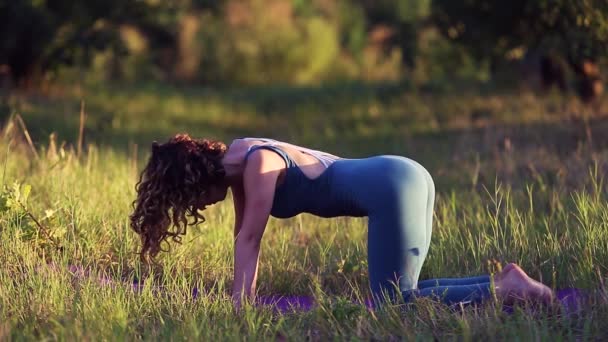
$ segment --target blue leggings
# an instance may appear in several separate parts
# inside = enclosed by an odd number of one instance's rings
[[[402,293],[407,302],[416,297],[433,297],[449,305],[458,304],[468,304],[479,303],[490,296],[490,290],[491,282],[490,277],[486,275],[463,278],[442,278],[419,281],[417,290],[412,290]]]
[[[374,194],[384,200],[376,200],[380,205],[371,208],[368,214],[369,219],[368,238],[368,260],[371,289],[376,300],[382,301],[387,294],[391,298],[395,298],[396,284],[399,288],[404,299],[409,301],[416,297],[433,297],[447,304],[464,303],[477,303],[490,296],[490,276],[453,279],[432,279],[419,282],[418,278],[429,248],[431,239],[435,190],[432,178],[424,168],[414,161],[401,159],[398,167],[385,167],[383,181],[388,183],[393,191]]]

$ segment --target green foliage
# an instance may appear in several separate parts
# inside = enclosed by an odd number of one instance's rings
[[[36,238],[37,234],[37,230],[34,223],[29,219],[26,205],[31,189],[31,185],[26,185],[22,186],[18,183],[14,183],[10,188],[5,186],[0,196],[0,214],[2,218],[6,218],[3,223],[3,226],[7,226],[16,225],[19,229],[16,231],[17,235],[25,240],[32,240]]]
[[[244,84],[277,83],[308,83],[322,79],[336,62],[340,50],[338,33],[333,24],[320,16],[294,17],[289,14],[291,8],[278,1],[269,3],[262,1],[241,2],[242,15],[246,17],[242,23],[232,25],[216,18],[205,16],[203,20],[209,24],[201,30],[201,40],[207,53],[203,58],[202,77],[207,80],[229,81]],[[274,15],[265,12],[275,7]]]
[[[345,1],[339,1],[339,7],[338,11],[339,15],[338,19],[341,35],[342,44],[350,54],[354,55],[356,59],[360,60],[362,57],[363,50],[367,42],[365,13],[362,7],[354,5],[351,1]]]
[[[459,73],[458,77],[480,78],[474,69],[488,65],[494,69],[505,61],[520,58],[527,52],[562,58],[581,70],[584,60],[598,61],[608,54],[608,5],[602,0],[578,1],[556,0],[529,1],[515,0],[510,2],[473,0],[461,2],[442,0],[373,1],[245,0],[106,1],[88,2],[70,0],[50,1],[5,1],[0,1],[0,73],[9,73],[18,84],[27,86],[52,77],[102,82],[108,80],[169,80],[215,84],[316,84],[339,80],[397,80],[402,78],[441,81],[441,74]],[[437,48],[428,41],[428,32],[439,30],[444,37]]]
[[[509,51],[522,46],[528,49],[539,49],[545,53],[557,52],[568,59],[579,61],[584,58],[598,59],[608,56],[608,4],[603,0],[580,1],[554,0],[532,1],[479,1],[475,0],[460,2],[445,0],[433,0],[433,20],[446,36],[468,47],[477,58],[505,59]]]
[[[16,181],[11,187],[5,186],[0,194],[0,223],[5,227],[13,228],[13,232],[17,238],[31,242],[38,247],[59,247],[58,242],[66,232],[65,227],[52,227],[55,229],[50,230],[42,224],[54,224],[56,210],[48,209],[44,210],[44,216],[38,219],[28,210],[28,201],[32,186],[28,184],[22,185]]]
[[[0,194],[0,211],[20,211],[26,207],[23,203],[27,203],[28,198],[31,190],[31,186],[26,184],[22,187],[19,183],[14,183],[12,187],[3,186],[5,187]]]
[[[116,29],[118,25],[130,22],[136,23],[148,31],[154,31],[157,25],[153,21],[153,12],[157,7],[146,2],[133,0],[125,1],[117,0],[88,2],[68,0],[55,1],[0,1],[0,64],[8,65],[10,73],[17,82],[35,81],[27,78],[44,76],[46,72],[55,70],[59,66],[68,65],[87,66],[95,50],[110,49],[120,55],[124,50]],[[163,37],[157,29],[155,38]]]
[[[559,1],[555,2],[546,0],[540,2],[535,10],[539,15],[541,20],[537,22],[536,32],[544,31],[548,32],[549,39],[554,41],[555,46],[548,45],[549,47],[562,52],[572,60],[577,61],[587,58],[594,60],[608,56],[608,3],[599,0],[591,1]]]
[[[526,12],[528,1],[520,0],[506,2],[500,1],[475,1],[456,2],[441,0],[434,0],[432,4],[433,20],[445,36],[464,45],[472,51],[474,56],[479,59],[486,58],[498,58],[503,57],[506,51],[519,46],[528,36],[530,23],[525,19],[532,19],[525,16]]]
[[[394,1],[385,0],[381,1],[365,1],[363,3],[368,21],[372,25],[380,24],[386,25],[393,31],[393,35],[390,40],[390,45],[399,48],[401,52],[401,59],[403,64],[411,68],[415,68],[415,60],[418,54],[419,40],[419,34],[426,24],[427,19],[430,13],[430,1]]]

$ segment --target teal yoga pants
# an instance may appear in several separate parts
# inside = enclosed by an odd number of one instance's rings
[[[403,299],[410,301],[415,297],[433,297],[448,304],[463,303],[477,303],[490,296],[490,276],[454,279],[435,279],[418,282],[420,273],[429,249],[431,239],[435,190],[433,181],[429,173],[420,165],[414,161],[404,158],[395,157],[393,162],[383,166],[381,182],[386,186],[369,186],[368,210],[369,225],[368,230],[368,258],[370,285],[376,301],[382,301],[387,298],[398,299],[395,292],[398,287]],[[376,176],[370,175],[370,182]]]

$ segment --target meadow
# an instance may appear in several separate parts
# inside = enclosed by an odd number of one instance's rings
[[[510,90],[487,84],[455,84],[415,87],[405,83],[328,85],[320,88],[280,87],[226,89],[172,87],[160,84],[62,87],[44,95],[10,95],[0,107],[0,118],[5,125],[0,145],[1,182],[0,215],[0,340],[25,340],[505,340],[601,340],[607,338],[608,306],[608,189],[604,175],[608,170],[607,104],[599,104],[595,113],[570,96],[550,93],[542,96],[528,90]],[[392,304],[374,312],[352,302],[367,298],[366,220],[362,218],[320,219],[306,214],[287,220],[271,219],[263,239],[258,284],[259,294],[313,295],[320,304],[309,312],[277,313],[270,308],[249,306],[235,315],[229,296],[232,274],[232,233],[233,211],[230,201],[213,206],[204,213],[208,221],[190,229],[180,245],[172,244],[168,252],[159,256],[157,265],[143,264],[136,255],[140,243],[128,224],[135,185],[153,140],[161,142],[179,131],[228,141],[241,136],[269,136],[348,157],[360,157],[376,154],[400,154],[419,161],[433,174],[437,190],[433,241],[420,279],[491,273],[509,262],[518,262],[530,275],[556,289],[576,287],[589,292],[588,302],[569,312],[559,307],[539,309],[524,305],[506,313],[499,302],[476,307],[449,308],[423,299],[410,308]],[[82,148],[78,147],[81,108],[86,115]],[[134,290],[131,285],[135,280],[144,285]],[[32,146],[24,136],[25,130],[32,137]]]

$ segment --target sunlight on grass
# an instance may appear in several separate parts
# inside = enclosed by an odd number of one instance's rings
[[[79,159],[68,145],[51,148],[46,142],[51,131],[60,131],[59,138],[74,142],[75,121],[60,124],[42,110],[61,111],[60,101],[21,107],[42,156],[37,161],[19,139],[7,137],[0,142],[3,187],[0,196],[0,286],[0,339],[123,339],[265,340],[269,339],[326,340],[338,335],[346,339],[495,339],[584,339],[606,335],[603,328],[608,316],[604,287],[608,265],[608,195],[603,172],[608,160],[601,136],[590,145],[577,135],[576,146],[558,145],[560,138],[544,134],[556,144],[539,145],[521,130],[501,131],[513,121],[529,123],[535,120],[526,113],[512,116],[526,106],[508,96],[457,100],[451,96],[427,105],[427,96],[396,95],[387,101],[358,103],[324,117],[329,107],[346,102],[347,93],[316,103],[288,93],[294,103],[274,103],[271,95],[263,95],[255,102],[245,94],[182,96],[171,90],[159,97],[152,92],[143,90],[122,94],[107,89],[88,101],[91,132],[102,140],[89,139],[87,152]],[[136,253],[140,242],[128,226],[135,183],[148,151],[145,143],[180,129],[217,133],[218,137],[234,137],[238,133],[273,133],[318,147],[326,145],[343,154],[364,154],[370,151],[410,154],[429,166],[438,184],[433,241],[420,279],[480,274],[496,271],[497,263],[518,262],[534,277],[557,289],[574,287],[592,290],[593,305],[573,314],[520,307],[507,314],[499,304],[454,309],[423,299],[410,308],[392,304],[373,312],[358,304],[369,296],[367,281],[366,220],[357,218],[320,219],[306,214],[287,220],[271,219],[263,241],[258,290],[261,295],[277,294],[314,296],[319,305],[307,313],[280,314],[269,308],[249,307],[235,315],[229,297],[232,274],[232,232],[233,210],[229,200],[206,210],[207,223],[190,228],[181,245],[173,244],[156,265],[142,265]],[[461,116],[443,112],[453,104],[455,111],[487,106],[497,128],[449,136]],[[543,103],[535,102],[532,111],[542,111]],[[141,143],[136,157],[132,149],[135,142]],[[556,124],[556,132],[569,129]],[[402,97],[410,107],[403,109]],[[264,106],[269,112],[257,113]],[[535,118],[547,119],[542,113]]]

